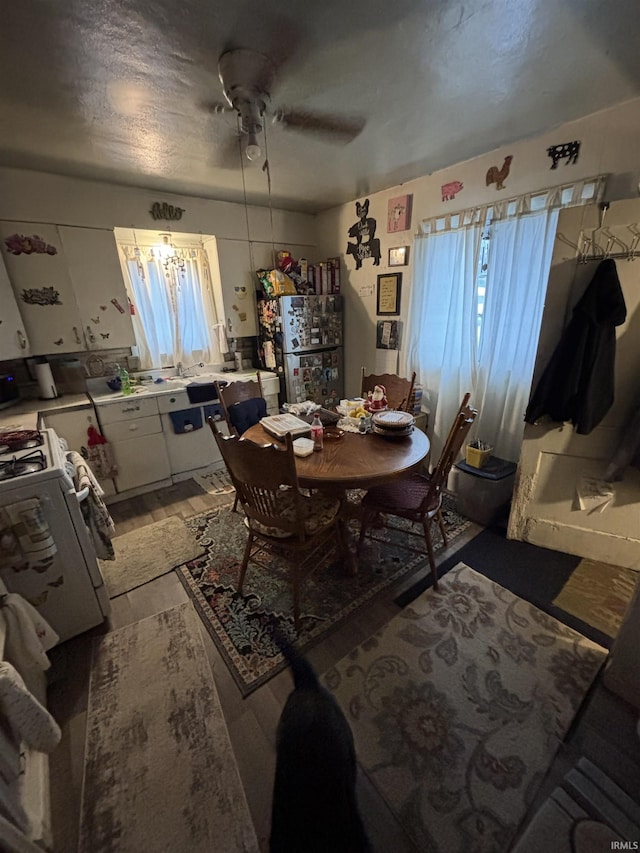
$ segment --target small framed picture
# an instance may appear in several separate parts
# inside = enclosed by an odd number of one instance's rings
[[[377,276],[377,315],[400,315],[400,310],[401,279],[402,273],[392,273]]]
[[[388,266],[403,266],[408,264],[408,257],[409,247],[405,246],[403,247],[395,247],[389,249],[389,253]]]

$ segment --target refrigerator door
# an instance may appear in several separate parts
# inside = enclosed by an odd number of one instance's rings
[[[329,409],[334,408],[343,396],[343,351],[341,346],[308,352],[286,353],[285,358],[286,400],[291,403],[311,400]]]
[[[310,296],[290,296],[280,297],[280,314],[282,333],[282,349],[284,353],[307,352],[341,346],[343,342],[342,311],[342,296],[335,294]]]

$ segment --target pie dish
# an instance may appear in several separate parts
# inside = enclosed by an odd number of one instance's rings
[[[414,424],[414,419],[413,415],[407,412],[399,411],[388,410],[373,414],[373,422],[374,428],[377,427],[384,430],[406,430]]]

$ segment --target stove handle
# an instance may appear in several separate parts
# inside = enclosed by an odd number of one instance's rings
[[[85,500],[88,496],[89,492],[89,486],[87,486],[75,493],[78,503],[80,503]]]

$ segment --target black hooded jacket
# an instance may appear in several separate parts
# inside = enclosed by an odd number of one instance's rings
[[[616,341],[615,328],[626,320],[626,307],[614,260],[608,259],[601,262],[585,292],[574,309],[573,314],[531,398],[525,416],[525,422],[532,423],[547,413],[554,421],[571,421],[579,434],[588,434],[597,426],[612,405],[614,398],[614,376]]]

